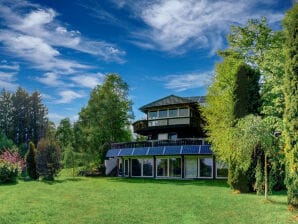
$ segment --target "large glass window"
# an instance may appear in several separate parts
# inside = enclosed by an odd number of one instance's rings
[[[197,157],[185,157],[185,177],[188,178],[196,178],[197,176],[197,171],[198,165],[197,161],[198,161]]]
[[[169,109],[169,117],[177,117],[178,115],[178,110],[176,109]]]
[[[122,159],[117,160],[119,161],[118,166],[118,175],[121,176],[123,175],[123,166]]]
[[[213,160],[212,158],[200,158],[199,161],[199,171],[200,169],[199,175],[200,173],[199,177],[204,177],[209,178],[213,176],[212,174]]]
[[[181,116],[186,117],[184,116],[189,116],[189,109],[187,108],[180,108],[179,110],[179,114],[180,118]]]
[[[167,112],[169,111],[165,110],[160,110],[159,113],[159,118],[164,118],[168,116]]]
[[[169,158],[169,176],[172,177],[181,177],[181,158]]]
[[[227,178],[228,176],[228,165],[226,163],[219,161],[217,161],[216,164],[216,177],[219,178]]]
[[[124,159],[124,174],[125,176],[129,176],[129,160],[128,159]]]
[[[168,176],[168,160],[166,159],[156,159],[157,175],[158,176]]]
[[[156,119],[157,117],[157,111],[152,111],[148,112],[148,119]]]
[[[143,159],[143,176],[153,176],[153,159]]]
[[[132,164],[132,176],[141,176],[141,166],[142,162],[141,159],[133,159],[131,160]]]

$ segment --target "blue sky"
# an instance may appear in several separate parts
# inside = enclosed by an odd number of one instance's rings
[[[214,71],[215,64],[220,60],[216,55],[216,50],[226,48],[225,36],[230,32],[230,25],[244,25],[249,18],[258,18],[266,16],[272,29],[280,29],[282,19],[286,10],[291,7],[292,0],[144,0],[131,0],[45,0],[41,1],[9,0],[0,0],[0,88],[4,88],[14,91],[19,85],[31,92],[37,90],[42,94],[44,102],[49,110],[49,118],[56,123],[64,117],[68,117],[72,120],[77,120],[79,110],[87,104],[91,89],[97,84],[101,84],[106,74],[111,73],[117,73],[130,85],[130,97],[134,103],[133,107],[136,119],[142,118],[142,113],[138,111],[139,107],[159,98],[172,94],[183,96],[206,95],[206,87]]]

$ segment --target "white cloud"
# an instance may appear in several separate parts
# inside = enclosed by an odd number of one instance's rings
[[[84,94],[75,92],[71,90],[62,90],[64,91],[59,92],[60,99],[56,100],[55,103],[60,104],[66,104],[70,103],[74,100],[79,98],[83,98],[84,96]]]
[[[101,73],[96,73],[98,74],[90,74],[78,75],[71,78],[75,83],[82,87],[93,88],[97,85],[102,83],[104,79],[105,75]]]
[[[14,72],[4,72],[0,71],[0,88],[1,90],[3,88],[7,90],[14,91],[16,88],[17,90],[18,84],[15,83],[16,79],[16,73]]]
[[[20,68],[18,64],[16,63],[9,63],[5,60],[2,60],[0,63],[0,69],[6,70],[19,71],[19,67]]]
[[[58,76],[59,76],[58,74],[50,72],[47,73],[46,73],[41,77],[37,77],[36,80],[43,84],[47,85],[48,86],[55,87],[59,87],[63,86],[63,87],[67,86],[67,84],[61,80],[60,80]]]
[[[136,40],[134,41],[138,46],[159,49],[165,51],[176,53],[183,53],[190,48],[208,48],[211,52],[215,52],[215,48],[219,49],[224,47],[223,37],[230,31],[230,26],[234,24],[238,25],[245,24],[249,18],[259,18],[262,16],[266,16],[271,24],[280,21],[283,17],[282,13],[273,11],[269,9],[260,9],[259,4],[266,4],[270,6],[277,4],[275,0],[267,0],[266,2],[259,0],[253,0],[249,1],[243,0],[234,1],[230,0],[191,0],[187,1],[181,0],[155,0],[153,1],[144,1],[132,4],[129,6],[140,19],[147,25],[147,29],[134,34]],[[141,43],[146,41],[146,45]]]
[[[191,89],[194,89],[206,86],[210,80],[212,72],[207,72],[203,73],[193,73],[177,75],[169,75],[162,77],[155,77],[154,79],[161,82],[165,83],[165,88],[179,92]]]
[[[80,31],[74,30],[70,30],[61,24],[57,17],[57,12],[52,9],[43,7],[39,5],[30,5],[30,8],[26,8],[28,5],[26,1],[17,1],[17,4],[12,4],[8,1],[2,1],[0,4],[0,16],[2,28],[0,31],[0,41],[5,45],[3,49],[13,54],[18,57],[30,62],[34,66],[40,69],[48,71],[57,71],[71,73],[79,69],[85,69],[89,67],[78,62],[66,59],[59,49],[62,47],[89,54],[108,61],[112,61],[123,62],[122,56],[126,53],[112,44],[103,41],[91,40],[81,35]]]

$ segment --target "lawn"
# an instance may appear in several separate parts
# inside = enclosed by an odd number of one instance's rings
[[[287,211],[286,195],[281,193],[270,196],[271,201],[264,202],[263,197],[252,194],[234,194],[229,188],[224,181],[193,181],[134,179],[108,178],[72,178],[63,176],[58,178],[54,183],[26,181],[20,180],[17,184],[9,185],[0,185],[0,224],[13,223],[100,223],[112,224],[117,223],[131,224],[136,223],[212,223],[292,223],[298,222],[297,213]]]

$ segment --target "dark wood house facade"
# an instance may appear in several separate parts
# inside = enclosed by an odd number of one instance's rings
[[[145,141],[112,144],[111,148],[107,153],[106,167],[109,163],[117,167],[117,175],[125,177],[140,177],[163,178],[202,178],[206,179],[219,178],[227,178],[227,169],[226,165],[216,160],[211,150],[211,146],[205,141],[205,134],[203,130],[204,122],[200,115],[200,107],[205,105],[205,96],[191,97],[182,97],[171,95],[143,106],[139,109],[146,114],[146,119],[137,121],[133,123],[134,132],[138,134],[147,137]]]

